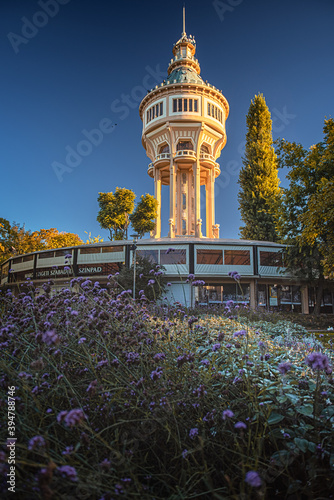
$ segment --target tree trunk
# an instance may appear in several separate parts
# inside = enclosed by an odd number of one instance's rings
[[[323,277],[321,277],[318,282],[316,290],[316,296],[314,309],[313,313],[315,316],[319,316],[320,314],[321,303],[323,295],[324,284],[324,280]]]

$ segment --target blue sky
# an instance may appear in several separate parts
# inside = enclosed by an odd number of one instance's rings
[[[179,39],[182,29],[182,1],[171,0],[167,2],[145,1],[110,2],[99,0],[2,0],[0,5],[1,109],[0,133],[1,139],[1,183],[0,216],[24,224],[30,230],[55,227],[60,231],[73,232],[86,239],[85,231],[107,238],[107,232],[100,229],[96,220],[98,192],[113,191],[117,186],[133,189],[139,198],[142,193],[153,193],[153,180],[146,174],[149,160],[141,143],[141,122],[138,111],[142,88],[148,81],[151,87],[165,79],[174,43]],[[186,3],[186,32],[195,36],[202,78],[222,90],[230,105],[230,114],[227,121],[227,143],[219,159],[222,175],[216,182],[216,222],[220,224],[220,237],[238,239],[240,222],[237,197],[239,189],[238,179],[246,130],[246,117],[251,99],[259,92],[263,93],[272,115],[274,140],[278,137],[302,143],[306,148],[322,140],[324,118],[334,117],[334,82],[334,2],[330,0],[237,0],[206,1],[191,0]],[[52,165],[56,162],[69,166],[65,156],[79,148],[82,155],[68,158],[72,163],[72,168],[57,177]],[[90,149],[80,149],[80,144],[92,130],[102,126],[104,132],[93,137],[95,142]],[[280,174],[281,185],[286,185],[285,174],[284,170]],[[167,214],[163,226],[163,235],[167,234]]]

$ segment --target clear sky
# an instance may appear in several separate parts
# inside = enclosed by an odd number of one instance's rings
[[[59,230],[77,233],[82,239],[86,238],[85,231],[107,238],[107,232],[100,229],[96,220],[98,192],[114,191],[116,186],[133,189],[139,198],[142,193],[153,193],[153,180],[146,174],[149,160],[141,143],[142,123],[138,114],[139,103],[145,91],[165,79],[173,45],[181,37],[183,0],[158,1],[54,0],[2,0],[0,4],[1,111],[0,122],[1,152],[1,173],[0,216],[20,223],[30,230],[55,227]],[[273,136],[302,143],[306,148],[322,140],[324,119],[334,115],[334,0],[231,0],[211,1],[189,0],[186,4],[186,32],[195,36],[202,78],[222,90],[230,105],[230,114],[227,120],[227,143],[219,159],[222,175],[216,181],[216,223],[220,223],[220,237],[238,239],[240,222],[237,197],[239,186],[237,182],[246,130],[245,120],[251,99],[259,92],[263,93],[273,118]],[[103,121],[104,133],[90,137],[96,143],[85,149],[82,142],[86,134],[100,126]],[[53,167],[56,161],[69,169],[57,177]],[[281,185],[286,185],[284,172],[280,172]],[[167,219],[163,224],[163,235],[167,235]],[[66,155],[79,149],[80,156]]]

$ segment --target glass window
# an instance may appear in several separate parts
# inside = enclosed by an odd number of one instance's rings
[[[54,256],[54,251],[49,251],[51,252],[46,252],[39,254],[39,259],[53,258]]]
[[[22,263],[22,257],[16,257],[18,258],[14,258],[12,262],[13,262],[13,265],[20,263]]]
[[[186,210],[186,194],[184,193],[182,193],[182,209],[185,210]]]
[[[80,253],[81,255],[92,254],[100,253],[101,251],[101,247],[91,247],[89,244],[86,248],[82,248],[80,249]]]
[[[173,99],[173,111],[174,113],[177,112],[177,99]]]
[[[224,250],[224,264],[227,265],[250,265],[250,251],[248,250]]]
[[[182,98],[178,99],[178,112],[182,112],[182,99],[180,99]]]
[[[169,145],[167,144],[165,144],[161,146],[159,150],[159,154],[168,153],[170,152]]]
[[[107,247],[102,247],[102,253],[122,252],[123,252],[124,248],[123,246],[109,246]]]
[[[64,256],[71,253],[72,255],[72,251],[70,249],[70,251],[62,249],[60,250],[56,250],[55,253],[55,257],[66,257]]]
[[[218,265],[222,265],[223,263],[223,254],[222,250],[216,249],[218,250],[199,250],[198,248],[197,253],[197,264]]]
[[[152,109],[152,120],[155,119],[155,106],[153,106]]]
[[[186,235],[186,220],[184,219],[182,219],[182,235]]]
[[[177,151],[184,150],[193,150],[193,146],[191,141],[179,141],[177,145]]]
[[[160,108],[160,113],[159,113],[161,117],[163,114],[163,102],[160,102],[159,106]]]
[[[25,255],[27,256],[23,256],[23,262],[32,261],[34,257],[34,255]]]
[[[184,111],[187,111],[188,109],[188,100],[186,99],[184,99]]]
[[[201,145],[200,152],[210,154],[209,148],[205,145]]]
[[[194,100],[194,112],[198,112],[198,100],[196,100],[198,99]]]
[[[137,250],[136,253],[137,256],[143,258],[150,260],[152,263],[157,264],[158,264],[158,250]]]
[[[290,288],[292,288],[292,303],[297,304],[301,304],[301,293],[300,286],[296,286],[294,285]]]
[[[267,305],[266,294],[266,285],[258,285],[257,289],[258,305],[259,306],[265,306]]]
[[[283,266],[282,257],[282,253],[280,252],[264,251],[260,251],[260,265],[263,266],[277,267],[281,267]]]
[[[210,108],[211,106],[209,102],[207,105],[207,112],[210,117]]]
[[[160,107],[159,109],[159,104],[156,104],[155,109],[156,107],[156,117],[160,116],[159,115],[159,111]]]
[[[179,250],[181,249],[174,249],[176,250],[169,252],[167,255],[166,250],[160,250],[160,263],[161,265],[182,264],[186,264],[186,251],[185,249]]]
[[[147,109],[147,122],[149,122],[149,112]]]
[[[281,303],[291,303],[291,290],[289,285],[283,285],[281,286],[281,290],[280,297]]]
[[[192,112],[193,110],[193,99],[189,99],[189,112]]]
[[[218,286],[206,286],[202,287],[198,287],[198,301],[201,303],[213,303],[222,302],[222,288],[224,287]]]

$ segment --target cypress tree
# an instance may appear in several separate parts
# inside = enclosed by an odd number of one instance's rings
[[[239,208],[244,225],[240,230],[240,238],[264,241],[277,241],[278,237],[275,228],[274,213],[276,205],[280,197],[280,192],[278,174],[278,165],[272,139],[272,123],[271,116],[263,95],[259,93],[251,102],[246,120],[248,130],[246,136],[245,154],[242,160],[243,166],[240,171],[238,182],[241,188],[238,194]]]

